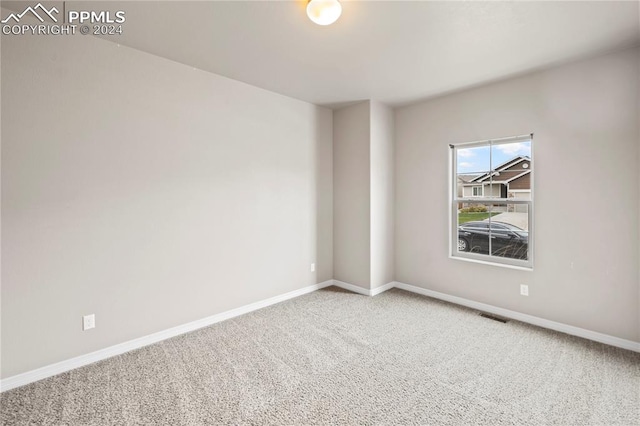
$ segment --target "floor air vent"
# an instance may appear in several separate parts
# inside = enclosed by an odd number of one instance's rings
[[[480,316],[496,321],[503,323],[507,323],[508,321],[507,319],[496,316],[486,313],[480,313]]]

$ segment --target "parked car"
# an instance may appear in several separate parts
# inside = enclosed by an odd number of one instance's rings
[[[491,255],[525,260],[528,259],[528,232],[516,226],[507,223],[494,221],[471,221],[458,226],[458,250],[462,252],[470,252],[484,254],[488,254],[491,246]]]

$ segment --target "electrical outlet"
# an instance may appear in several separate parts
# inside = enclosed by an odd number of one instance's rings
[[[529,294],[528,285],[522,284],[520,286],[520,294],[524,296],[528,296]]]
[[[311,272],[314,272],[316,270],[316,266],[315,263],[312,263],[310,267]]]
[[[95,328],[95,314],[91,314],[89,315],[83,316],[83,331],[84,331]]]

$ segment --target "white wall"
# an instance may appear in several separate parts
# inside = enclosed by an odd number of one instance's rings
[[[315,190],[316,234],[316,284],[333,279],[333,189],[333,115],[331,111],[323,108],[317,108],[316,122],[315,126],[316,140],[312,142],[315,146],[314,158],[316,163],[314,176],[316,184]]]
[[[402,282],[627,339],[640,341],[639,304],[639,155],[638,106],[639,52],[636,48],[461,92],[399,109],[396,114],[396,280]],[[448,144],[523,134],[534,132],[535,180],[535,265],[533,273],[449,259]],[[519,296],[519,284],[529,284],[530,297]]]
[[[335,110],[333,115],[334,169],[334,279],[370,290],[393,281],[394,273],[394,191],[393,176],[394,156],[393,152],[394,116],[392,109],[376,101],[370,100]]]
[[[394,133],[394,114],[392,109],[376,101],[370,101],[371,123],[371,229],[371,288],[375,288],[386,284],[394,280],[394,145],[393,139]]]
[[[333,111],[333,132],[334,224],[333,238],[334,248],[334,278],[338,280],[369,289],[371,276],[370,240],[370,205],[371,201],[370,150],[370,106],[368,101]]]
[[[7,377],[303,287],[332,278],[332,111],[91,37],[2,37],[2,378]],[[96,313],[97,329],[81,332],[81,316]],[[311,262],[318,262],[318,273],[310,273]]]

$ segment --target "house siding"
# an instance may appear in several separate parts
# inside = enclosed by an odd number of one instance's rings
[[[514,190],[529,190],[531,187],[531,173],[527,174],[516,179],[515,179],[509,183],[509,189]]]
[[[523,160],[525,161],[520,161],[513,165],[503,170],[499,171],[500,175],[499,180],[507,180],[512,179],[527,170],[530,164],[530,160]],[[527,167],[522,167],[527,163]]]

